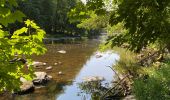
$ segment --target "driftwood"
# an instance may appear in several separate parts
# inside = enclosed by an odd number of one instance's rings
[[[119,82],[113,87],[107,91],[106,92],[105,94],[104,94],[100,97],[101,99],[102,100],[107,96],[107,94],[116,89],[116,87],[122,84],[122,82],[130,75],[126,75],[123,79],[119,80]]]
[[[112,70],[118,78],[118,83],[114,85],[115,86],[105,92],[100,98],[102,100],[104,100],[110,92],[111,94],[113,90],[114,91],[116,88],[117,90],[117,87],[121,85],[123,87],[121,89],[116,92],[118,93],[114,93],[114,96],[120,92],[122,92],[124,89],[126,93],[128,91],[126,91],[128,87],[127,87],[125,83],[125,79],[128,78],[130,80],[129,76],[130,77],[131,74],[132,76],[134,75],[130,73],[130,71],[128,71],[129,73],[123,78],[121,79],[118,74],[111,66],[106,66],[108,67],[112,69]],[[141,65],[145,63],[143,62],[146,62],[150,59],[152,59],[152,63],[155,59],[155,57],[159,57],[158,58],[157,60],[161,60],[163,57],[163,55],[160,55],[160,51],[157,51],[151,54],[146,57],[145,57],[136,63],[134,63],[138,65],[141,64]]]

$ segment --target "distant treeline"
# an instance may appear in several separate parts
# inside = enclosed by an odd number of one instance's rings
[[[77,2],[81,2],[78,0],[27,0],[23,2],[22,2],[19,0],[18,1],[19,5],[19,9],[24,13],[26,14],[27,18],[34,20],[37,24],[47,32],[47,34],[53,34],[59,36],[64,36],[62,35],[71,36],[84,36],[91,32],[93,32],[92,30],[88,31],[82,28],[77,28],[77,23],[71,23],[70,24],[69,19],[67,16],[68,12],[75,6]]]

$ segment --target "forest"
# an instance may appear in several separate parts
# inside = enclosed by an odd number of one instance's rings
[[[170,0],[0,0],[0,100],[7,100],[68,100],[71,98],[77,100],[170,100],[170,15]]]

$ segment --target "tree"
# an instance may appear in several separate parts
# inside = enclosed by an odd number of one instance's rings
[[[77,2],[76,6],[70,10],[70,12],[68,14],[69,19],[70,23],[72,23],[76,24],[78,28],[86,30],[86,34],[84,35],[88,36],[92,36],[99,33],[100,31],[101,30],[107,26],[109,20],[109,16],[105,15],[98,16],[96,13],[96,11],[90,10],[88,7],[88,5],[86,5],[81,2]],[[97,12],[104,11],[102,10],[97,10]]]
[[[52,0],[28,0],[24,2],[20,1],[18,1],[19,5],[19,9],[24,13],[25,13],[27,17],[33,20],[45,30],[47,31],[45,32],[51,33],[52,28],[53,24],[53,15],[55,8],[55,7]]]
[[[33,70],[32,66],[26,66],[24,61],[22,60],[26,58],[27,64],[27,65],[31,64],[31,60],[30,58],[32,54],[40,54],[44,53],[46,49],[44,47],[42,40],[45,34],[45,32],[31,20],[27,20],[23,22],[23,17],[24,19],[25,15],[17,9],[18,5],[16,1],[17,0],[11,0],[5,1],[7,0],[1,0],[0,5],[0,57],[0,85],[0,90],[1,92],[5,90],[8,91],[14,91],[15,89],[19,89],[20,83],[21,85],[20,78],[22,77],[26,78],[28,80],[32,78],[33,76]],[[19,23],[23,23],[23,26],[17,29],[10,30],[10,25],[14,25],[16,22]]]
[[[113,11],[110,19],[110,23],[113,25],[115,25],[120,22],[124,23],[123,24],[123,27],[127,29],[128,31],[125,33],[118,35],[115,36],[111,39],[114,45],[118,43],[116,42],[122,42],[121,44],[124,42],[128,42],[130,45],[130,49],[133,50],[138,51],[142,49],[142,47],[146,46],[151,43],[155,43],[157,41],[161,41],[158,43],[164,43],[166,44],[170,37],[169,32],[170,34],[170,28],[169,30],[170,24],[170,20],[169,22],[170,14],[170,10],[169,12],[170,5],[170,1],[168,0],[123,0],[115,4],[119,5],[118,6],[118,9],[115,11]],[[122,40],[116,41],[119,39],[117,38],[122,38]]]
[[[170,1],[168,0],[117,0],[88,0],[86,3],[86,10],[88,11],[93,10],[98,16],[105,15],[109,12],[110,16],[110,22],[109,20],[110,25],[114,26],[121,23],[123,27],[123,28],[128,31],[124,31],[124,33],[118,33],[114,34],[108,38],[108,42],[105,44],[110,44],[113,46],[119,46],[125,43],[126,43],[130,44],[129,49],[139,52],[142,48],[152,43],[154,43],[158,41],[162,45],[167,45],[167,47],[168,47],[170,35],[169,36],[170,30],[170,10],[169,12],[170,6]],[[113,4],[107,4],[108,2],[109,1]],[[109,7],[106,6],[110,5],[109,6]]]
[[[40,26],[49,34],[64,34],[71,35],[75,33],[80,33],[76,31],[79,30],[76,26],[75,24],[69,22],[67,14],[70,10],[71,8],[75,6],[77,0],[28,0],[24,2],[20,1],[19,4],[19,9],[25,13],[27,17],[33,20]]]

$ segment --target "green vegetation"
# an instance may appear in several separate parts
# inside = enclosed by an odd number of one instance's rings
[[[24,65],[24,63],[23,59],[26,59],[28,64],[32,63],[30,58],[32,54],[40,54],[44,53],[46,49],[44,47],[42,43],[42,40],[45,34],[46,33],[32,21],[30,20],[22,21],[25,16],[23,13],[18,10],[17,9],[18,5],[16,1],[14,0],[5,1],[7,0],[1,0],[0,3],[0,52],[0,79],[0,91],[14,91],[14,89],[19,89],[20,83],[20,77],[24,77],[28,80],[32,78],[33,74],[33,67]],[[12,26],[17,22],[17,23],[21,23],[24,25],[21,27],[15,28],[15,30]]]
[[[125,53],[120,54],[121,58],[116,67],[117,71],[122,74],[127,74],[131,76],[133,82],[132,86],[135,94],[137,99],[142,100],[162,100],[169,99],[169,81],[167,77],[169,76],[168,70],[169,64],[169,59],[165,59],[169,53],[169,43],[170,34],[169,36],[170,30],[170,0],[88,0],[86,3],[86,9],[81,10],[86,13],[92,11],[96,14],[95,16],[99,18],[103,16],[107,16],[105,21],[106,25],[104,25],[106,30],[109,35],[104,47],[101,48],[104,49],[107,47],[113,47],[117,46],[127,48],[135,53],[128,51],[122,51]],[[93,25],[87,24],[90,19],[94,17],[89,17],[89,18],[81,22],[80,25],[81,26],[87,27],[88,25],[92,28]],[[79,11],[79,15],[83,12]],[[162,61],[167,61],[165,63]],[[155,71],[150,71],[153,70]]]
[[[104,15],[108,17],[105,18],[108,19],[111,26],[116,25],[121,23],[122,29],[127,31],[124,31],[120,33],[111,33],[115,35],[113,35],[108,38],[108,41],[112,41],[111,42],[114,47],[115,45],[119,46],[125,43],[126,43],[130,44],[128,49],[139,52],[142,48],[150,44],[150,43],[154,43],[157,41],[163,45],[166,46],[169,42],[169,32],[170,32],[169,28],[170,24],[169,19],[170,18],[169,9],[170,2],[167,0],[162,1],[158,0],[147,1],[137,0],[88,0],[86,3],[85,7],[83,6],[78,6],[78,11],[76,11],[77,15],[83,15],[81,14],[87,15],[87,13],[92,11],[96,13],[99,18]],[[82,25],[84,24],[82,23],[89,22],[87,21],[94,17],[89,17],[89,19],[87,19],[80,24],[82,26],[87,27],[87,24]],[[110,1],[110,7],[108,3],[108,1]],[[72,10],[75,12],[75,9]],[[102,24],[108,23],[104,21],[105,23]],[[83,18],[85,17],[80,17]],[[98,23],[93,23],[96,24]]]
[[[85,29],[81,28],[77,28],[77,23],[70,23],[69,19],[69,15],[70,9],[71,9],[75,6],[77,2],[81,2],[78,0],[27,0],[24,2],[20,1],[19,4],[19,8],[22,12],[26,14],[27,17],[33,20],[49,34],[57,36],[84,36],[85,32],[86,34]]]
[[[121,58],[115,67],[116,71],[123,75],[128,74],[131,78],[131,89],[138,100],[161,100],[170,99],[169,95],[170,91],[169,87],[170,83],[169,76],[170,76],[169,69],[170,65],[168,56],[170,51],[170,0],[87,0],[85,4],[78,0],[4,0],[0,0],[0,62],[0,91],[13,91],[19,88],[20,84],[19,77],[23,77],[29,80],[33,75],[33,70],[32,66],[26,66],[24,59],[26,59],[28,65],[32,62],[30,58],[34,54],[38,55],[44,53],[46,50],[41,40],[44,38],[45,32],[41,29],[44,29],[49,35],[54,34],[54,36],[90,36],[103,31],[108,33],[108,37],[102,49],[108,48],[108,47],[121,52],[120,55]],[[114,47],[117,46],[124,48],[118,50]]]
[[[133,89],[138,100],[166,100],[170,99],[169,93],[170,91],[169,85],[170,83],[170,78],[169,80],[170,74],[169,75],[170,71],[170,64],[168,61],[167,63],[163,63],[163,66],[158,70],[159,69],[150,68],[152,69],[148,69],[146,70],[150,73],[146,73],[150,76],[146,77],[142,77],[138,79],[137,78],[134,82],[134,89]]]

